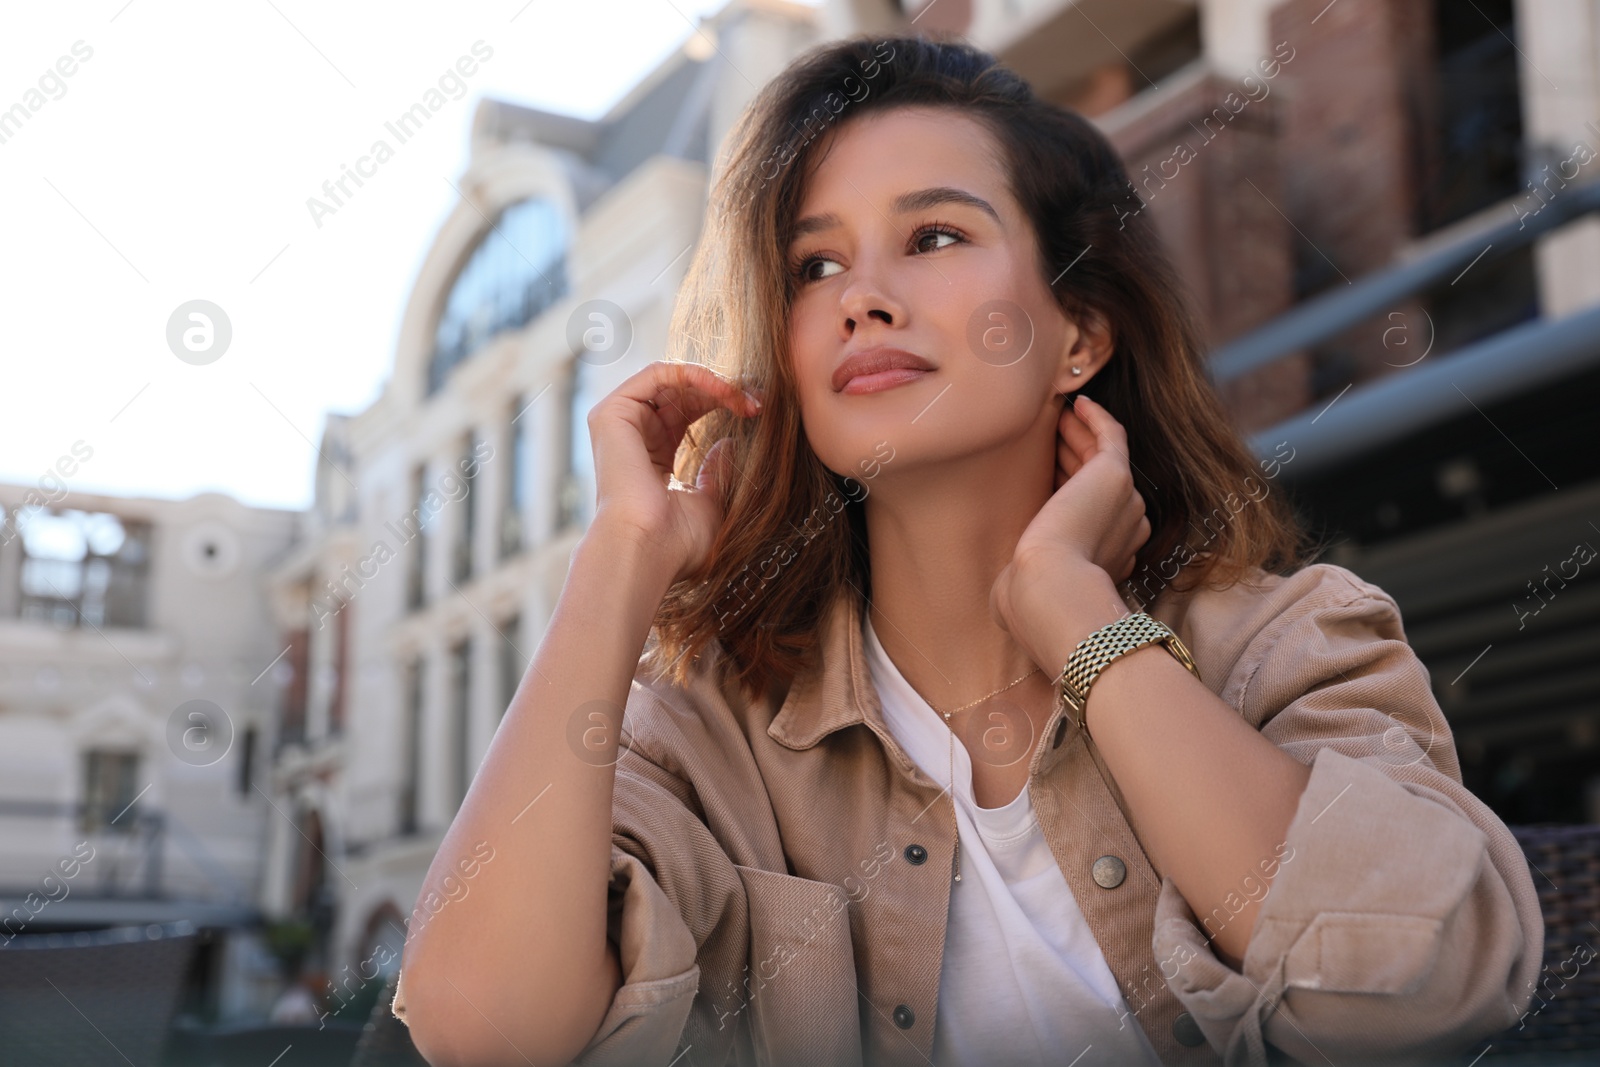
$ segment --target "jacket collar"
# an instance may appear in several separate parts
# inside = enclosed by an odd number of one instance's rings
[[[777,714],[767,728],[768,736],[794,751],[808,749],[835,731],[868,721],[869,716],[883,728],[881,706],[870,676],[863,634],[863,614],[858,598],[848,591],[838,594],[823,619],[816,663],[796,676]]]
[[[866,724],[883,739],[891,736],[882,714],[880,698],[871,680],[863,630],[863,604],[848,589],[837,595],[824,617],[816,661],[797,675],[766,733],[778,743],[797,751],[810,749],[832,733],[853,725]],[[1038,747],[1030,767],[1030,775],[1049,772],[1066,757],[1071,746],[1062,741],[1078,741],[1078,727],[1059,705],[1044,725],[1047,741]],[[1183,599],[1165,589],[1145,611],[1185,633],[1187,629],[1174,609]],[[912,761],[887,739],[888,746],[908,768]],[[1184,638],[1192,651],[1196,648],[1191,637]]]
[[[871,677],[865,645],[862,602],[848,591],[839,594],[824,617],[816,662],[798,674],[766,732],[774,740],[792,750],[809,750],[833,732],[862,723],[874,731],[899,763],[915,776],[914,762],[893,739],[883,715],[880,698]],[[1030,766],[1030,776],[1048,772],[1068,754],[1060,742],[1077,728],[1059,705],[1045,724],[1045,732],[1056,741],[1038,746]]]

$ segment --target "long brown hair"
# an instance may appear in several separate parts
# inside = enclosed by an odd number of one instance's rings
[[[810,662],[826,612],[837,596],[871,597],[863,505],[876,460],[864,460],[860,471],[840,475],[823,466],[805,438],[786,338],[793,283],[782,257],[799,207],[807,166],[820,135],[866,113],[907,105],[951,107],[985,124],[1002,148],[1013,194],[1031,219],[1038,241],[1041,271],[1069,319],[1104,315],[1116,339],[1113,357],[1082,389],[1127,428],[1132,469],[1153,530],[1124,589],[1148,603],[1163,589],[1230,584],[1257,568],[1281,574],[1305,564],[1311,546],[1281,492],[1256,498],[1249,485],[1267,478],[1228,418],[1204,371],[1197,328],[1178,277],[1112,146],[1086,118],[1037,98],[1025,81],[982,50],[954,40],[923,37],[855,37],[826,44],[800,57],[761,90],[732,129],[713,175],[704,230],[674,310],[667,358],[696,361],[764,391],[763,413],[750,420],[719,409],[690,429],[677,456],[678,478],[691,483],[711,446],[726,436],[733,451],[722,494],[725,520],[703,569],[672,587],[658,610],[646,660],[683,685],[692,660],[715,639],[726,652],[725,665],[752,696],[794,676]],[[1211,532],[1200,553],[1186,539],[1203,528]]]

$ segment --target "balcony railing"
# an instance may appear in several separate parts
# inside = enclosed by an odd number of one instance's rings
[[[1257,455],[1268,456],[1276,442],[1292,439],[1299,454],[1293,469],[1298,479],[1406,436],[1465,406],[1462,392],[1480,404],[1516,394],[1593,364],[1600,356],[1600,309],[1599,305],[1557,320],[1537,319],[1350,390],[1350,396],[1316,411],[1308,410],[1251,437]],[[1464,235],[1414,260],[1363,276],[1351,285],[1307,301],[1215,351],[1207,364],[1210,377],[1219,385],[1334,336],[1464,270],[1524,248],[1555,229],[1600,210],[1600,181],[1564,188],[1535,211],[1508,210],[1505,223]]]
[[[133,807],[102,820],[103,812],[83,803],[0,799],[0,820],[29,820],[43,840],[68,839],[86,843],[92,850],[88,858],[74,854],[82,869],[71,881],[72,889],[106,897],[139,897],[157,899],[164,895],[163,863],[167,830],[165,813]],[[8,858],[0,868],[0,885],[17,889],[38,881],[41,875],[14,858]],[[52,833],[57,827],[64,833]],[[56,874],[54,866],[47,873]]]
[[[47,875],[61,881],[65,874],[56,862],[70,856],[78,864],[67,884],[71,894],[103,899],[148,900],[184,899],[231,905],[248,904],[253,893],[249,885],[214,856],[202,838],[169,813],[132,803],[119,812],[106,812],[81,802],[67,802],[0,799],[0,824],[28,823],[28,837],[35,841],[70,842],[59,857],[47,856],[40,867],[36,856],[21,857],[13,846],[0,860],[0,896],[39,893],[40,879]],[[188,862],[175,879],[167,864],[169,847]]]

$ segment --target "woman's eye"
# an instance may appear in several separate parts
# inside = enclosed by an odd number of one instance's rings
[[[913,243],[915,248],[920,252],[930,252],[942,247],[948,247],[944,244],[935,244],[929,247],[926,243],[931,239],[936,240],[940,238],[947,238],[949,243],[956,243],[960,238],[954,233],[940,229],[926,229],[916,236]]]
[[[911,247],[916,253],[925,254],[965,240],[962,235],[941,225],[929,225],[914,233],[911,240]],[[802,284],[820,280],[844,268],[824,254],[819,253],[802,258],[793,269],[796,279]],[[815,268],[830,266],[836,269],[831,272],[825,270],[819,273]]]
[[[798,277],[804,282],[819,280],[828,274],[818,274],[813,268],[831,266],[839,269],[839,264],[824,257],[818,256],[812,256],[805,260],[797,270]]]

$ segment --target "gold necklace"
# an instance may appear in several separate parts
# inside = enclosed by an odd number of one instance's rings
[[[1037,666],[1008,684],[978,699],[948,712],[939,713],[945,720],[949,734],[949,749],[950,765],[948,790],[950,795],[953,822],[955,826],[954,859],[954,882],[961,882],[959,851],[959,825],[956,821],[956,812],[954,798],[954,773],[953,768],[954,734],[951,719],[954,714],[972,707],[1006,691],[1042,669]]]

